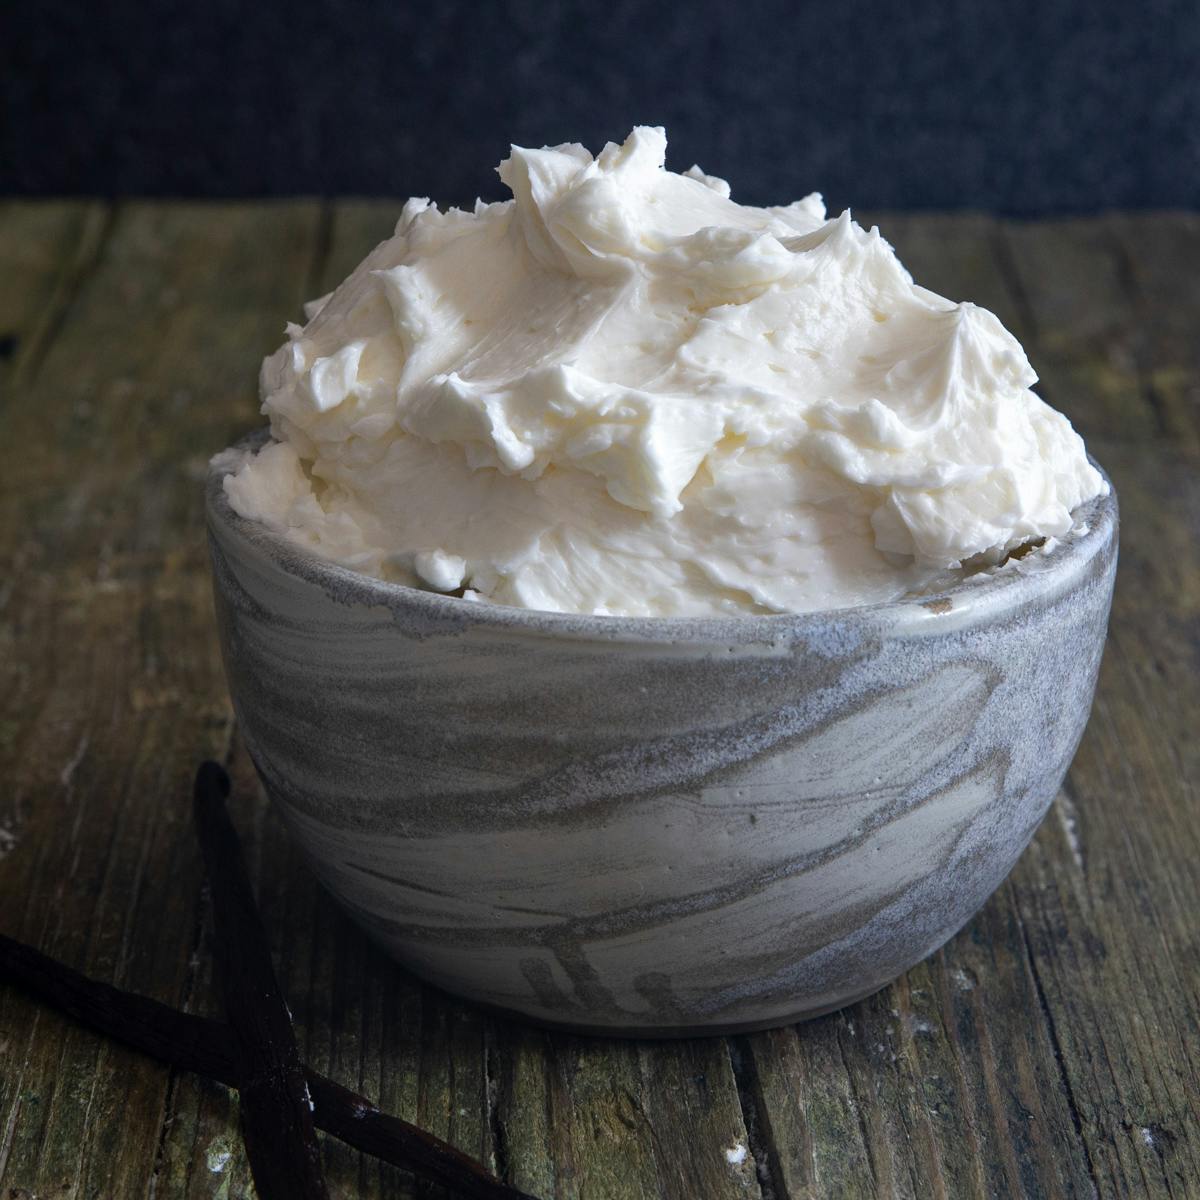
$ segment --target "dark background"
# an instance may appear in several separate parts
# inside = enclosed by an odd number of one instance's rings
[[[454,204],[503,194],[492,171],[511,141],[532,146],[576,139],[595,151],[637,122],[667,125],[673,169],[696,162],[733,182],[735,197],[747,202],[782,203],[813,189],[823,191],[831,207],[983,208],[1018,214],[1089,211],[1112,207],[1200,207],[1200,4],[1196,0],[1105,3],[795,3],[500,2],[457,0],[410,5],[372,0],[180,3],[9,2],[0,36],[0,192],[49,194],[257,195],[297,194],[427,195]]]

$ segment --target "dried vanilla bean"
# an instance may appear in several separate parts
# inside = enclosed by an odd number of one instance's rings
[[[211,1078],[232,1088],[238,1087],[238,1072],[232,1032],[224,1023],[182,1012],[160,1002],[91,979],[24,944],[0,935],[0,982],[15,986],[87,1027],[170,1065]],[[305,1074],[314,1104],[314,1123],[356,1149],[439,1184],[450,1187],[467,1200],[531,1200],[535,1198],[494,1178],[483,1166],[444,1141],[410,1123],[380,1111],[368,1099],[306,1068]]]
[[[311,1099],[287,1007],[276,981],[269,950],[241,852],[240,841],[224,805],[230,786],[227,774],[216,762],[203,762],[196,773],[193,797],[194,821],[212,891],[215,955],[228,1019],[239,1060],[239,1106],[243,1135],[257,1192],[263,1200],[328,1200]]]

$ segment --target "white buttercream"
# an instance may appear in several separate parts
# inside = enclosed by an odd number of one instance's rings
[[[978,555],[994,562],[1022,542],[1069,532],[1073,510],[1105,487],[1069,422],[1029,390],[1036,378],[1019,344],[990,312],[917,288],[878,230],[864,231],[845,213],[829,221],[816,194],[784,208],[758,209],[734,204],[727,185],[694,167],[685,176],[664,171],[664,131],[639,128],[595,158],[578,145],[512,152],[498,170],[515,199],[465,212],[409,200],[396,229],[333,294],[305,307],[308,319],[262,367],[261,392],[275,440],[225,480],[231,505],[333,560],[386,578],[511,605],[562,611],[655,615],[803,611],[893,599]]]

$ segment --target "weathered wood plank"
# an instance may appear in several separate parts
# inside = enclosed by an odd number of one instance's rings
[[[1188,1195],[1200,1172],[1195,1130],[1200,1127],[1200,1031],[1196,1002],[1200,973],[1194,900],[1200,891],[1200,844],[1194,819],[1198,756],[1194,726],[1200,707],[1200,586],[1200,460],[1190,455],[1113,444],[1096,447],[1111,468],[1122,498],[1128,551],[1115,602],[1113,626],[1093,719],[1070,774],[1057,821],[1035,844],[1014,880],[1046,1011],[1051,1019],[1086,1143],[1105,1194]],[[1172,593],[1147,592],[1156,572],[1137,568],[1146,554],[1165,555],[1173,542]],[[1177,526],[1173,536],[1152,540],[1156,521]]]
[[[699,1196],[714,1199],[760,1196],[756,1159],[744,1122],[728,1046],[722,1038],[665,1043],[647,1043],[641,1047],[642,1073],[649,1117],[654,1134],[654,1148],[660,1195],[674,1200],[687,1200]]]
[[[1148,402],[1152,405],[1164,436],[1193,448],[1200,448],[1200,349],[1196,337],[1197,315],[1200,311],[1200,216],[1194,213],[1171,214],[1132,214],[1109,217],[1108,226],[1115,240],[1122,268],[1123,279],[1137,316],[1139,331],[1139,366]]]
[[[550,1054],[548,1035],[522,1026],[497,1023],[490,1037],[491,1069],[494,1091],[490,1100],[496,1132],[497,1169],[502,1169],[513,1184],[534,1195],[550,1197],[555,1195],[557,1149],[551,1105],[551,1089],[548,1077]]]
[[[1195,446],[1195,266],[1200,260],[1200,240],[1194,218],[1072,223],[1059,242],[1075,260],[1061,273],[1077,280],[1073,288],[1029,269],[1022,277],[1030,305],[1044,314],[1037,343],[1061,342],[1081,361],[1106,353],[1099,343],[1110,338],[1135,362],[1141,387],[1110,393],[1112,437],[1092,438],[1091,447],[1113,476],[1122,502],[1123,546],[1109,643],[1094,712],[1053,825],[1039,837],[1014,877],[1014,889],[1040,993],[1102,1194],[1186,1195],[1200,1174],[1195,1138],[1177,1137],[1179,1128],[1200,1128],[1196,998],[1200,977],[1194,909],[1200,886],[1200,844],[1194,819],[1197,756],[1196,714],[1200,712],[1200,460],[1186,448]],[[1153,380],[1157,364],[1176,371],[1181,388],[1168,396]],[[1101,285],[1094,265],[1108,247],[1108,282]],[[1090,402],[1080,379],[1073,402],[1082,408]],[[1040,226],[1042,246],[1058,227]],[[1155,420],[1147,437],[1146,414]]]
[[[1152,402],[1144,369],[1141,326],[1135,321],[1124,262],[1108,223],[1102,219],[1073,219],[1030,223],[1009,222],[1003,228],[1000,253],[1033,326],[1027,350],[1040,377],[1039,393],[1068,416],[1086,440],[1115,437],[1144,440],[1162,436],[1161,419]]]
[[[552,1072],[554,1087],[552,1110],[566,1158],[558,1173],[556,1193],[570,1200],[589,1200],[593,1197],[636,1200],[659,1196],[652,1129],[645,1106],[638,1047],[633,1043],[561,1036],[553,1038]]]
[[[20,655],[4,658],[2,823],[18,841],[0,871],[0,924],[87,971],[174,1001],[184,991],[199,887],[198,859],[186,833],[186,780],[198,756],[220,753],[228,738],[228,707],[211,638],[196,636],[210,618],[197,482],[205,451],[243,420],[249,396],[242,363],[268,347],[263,316],[298,291],[299,271],[289,280],[286,262],[304,257],[313,215],[300,206],[128,206],[118,214],[94,268],[80,279],[64,319],[40,348],[36,371],[10,388],[0,416],[0,436],[28,449],[10,467],[0,501],[0,544],[6,569],[0,611],[5,639]],[[1,1185],[65,1196],[143,1192],[156,1158],[168,1077],[164,1069],[54,1020],[7,991],[0,1000],[3,1054],[0,1126],[9,1131]]]
[[[101,202],[75,201],[10,201],[0,202],[0,277],[5,281],[0,293],[0,388],[22,379],[35,371],[43,351],[63,319],[77,288],[96,262],[114,217],[111,206]]]
[[[1086,1158],[1074,1135],[1069,1098],[1054,1064],[1054,1048],[1047,1026],[1029,1016],[1040,1011],[1036,987],[1028,971],[1021,927],[1007,887],[941,952],[876,997],[836,1015],[787,1030],[755,1035],[749,1040],[757,1114],[777,1176],[776,1194],[791,1197],[842,1195],[1050,1196],[1091,1195]]]

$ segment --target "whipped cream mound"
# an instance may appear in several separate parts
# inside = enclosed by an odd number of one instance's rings
[[[263,363],[260,391],[274,440],[237,461],[224,483],[232,507],[332,561],[382,578],[501,604],[564,612],[663,616],[799,612],[897,599],[968,560],[994,562],[1022,543],[1071,531],[1072,510],[1106,488],[1068,421],[1029,390],[1036,378],[1021,348],[992,313],[917,287],[876,228],[866,232],[846,213],[828,220],[819,195],[767,210],[735,204],[727,184],[698,170],[666,172],[664,130],[641,126],[594,157],[578,144],[513,152],[497,169],[513,200],[442,212],[423,199],[409,200],[395,229],[332,294],[306,307],[307,325],[288,325],[286,343]]]

